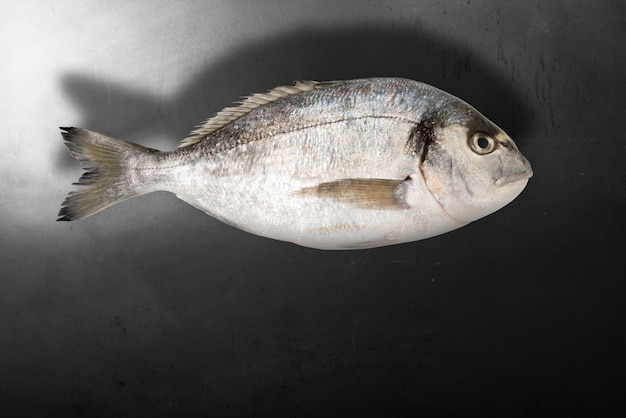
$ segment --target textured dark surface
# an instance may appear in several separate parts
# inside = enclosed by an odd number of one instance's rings
[[[611,416],[623,410],[626,341],[624,332],[626,285],[623,274],[626,155],[623,136],[626,9],[617,1],[492,2],[472,1],[353,2],[161,2],[0,3],[1,76],[7,89],[0,99],[1,154],[0,319],[0,410],[4,416],[175,416],[309,416],[454,415],[511,416],[568,415]],[[536,172],[521,196],[501,211],[460,230],[424,241],[368,251],[322,252],[253,236],[221,224],[164,192],[129,200],[79,223],[54,222],[59,206],[81,169],[64,148],[57,126],[79,126],[161,149],[173,149],[192,127],[241,96],[300,79],[349,79],[368,76],[400,76],[428,82],[468,101],[512,136]]]

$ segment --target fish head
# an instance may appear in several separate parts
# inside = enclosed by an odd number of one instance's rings
[[[449,216],[458,221],[466,223],[482,218],[500,209],[516,198],[524,189],[533,173],[529,162],[521,153],[512,139],[502,130],[473,108],[462,102],[439,113],[436,118],[437,122],[431,122],[432,128],[430,142],[424,149],[421,162],[421,169],[428,188]]]

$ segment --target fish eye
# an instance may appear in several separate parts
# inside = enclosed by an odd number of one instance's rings
[[[480,155],[490,154],[496,147],[497,144],[495,139],[489,135],[481,132],[477,132],[471,137],[469,141],[470,148],[476,153]]]

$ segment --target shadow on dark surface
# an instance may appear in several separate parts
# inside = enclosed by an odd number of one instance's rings
[[[624,159],[617,159],[623,144],[606,133],[620,132],[618,123],[597,123],[619,114],[621,102],[611,80],[612,97],[586,81],[604,79],[603,67],[594,62],[585,67],[589,50],[578,46],[566,52],[556,43],[540,47],[547,63],[567,62],[534,77],[546,91],[545,106],[560,98],[553,109],[568,117],[554,120],[563,127],[557,142],[552,134],[537,140],[546,167],[544,176],[537,175],[528,189],[499,216],[491,216],[452,233],[415,243],[355,252],[322,252],[247,234],[220,223],[176,199],[153,195],[129,200],[73,227],[88,238],[77,241],[78,231],[60,231],[54,248],[46,249],[48,285],[36,297],[6,301],[13,312],[30,312],[11,340],[28,359],[2,372],[20,383],[10,388],[31,405],[33,392],[54,406],[70,401],[74,416],[164,413],[214,416],[309,415],[359,413],[363,416],[398,415],[402,408],[432,416],[480,414],[517,416],[573,412],[599,415],[623,404],[619,392],[624,370],[622,261],[624,199],[620,182]],[[65,90],[84,114],[80,126],[154,147],[150,135],[171,138],[171,149],[196,125],[240,97],[299,79],[345,79],[376,76],[406,77],[429,83],[465,99],[514,137],[521,138],[532,114],[514,85],[463,43],[449,41],[416,27],[395,28],[356,27],[322,33],[305,29],[244,45],[196,73],[178,93],[159,97],[133,87],[81,74],[68,74],[61,80]],[[578,75],[559,69],[570,61],[585,70],[578,80],[585,90],[566,89],[565,100],[552,90],[552,78],[577,86]],[[586,129],[604,141],[572,141],[579,119],[590,121]],[[31,271],[19,272],[24,278],[35,276],[43,261],[31,262],[32,248],[23,244]],[[77,171],[78,165],[60,145],[58,166]],[[571,24],[573,46],[581,27]],[[595,45],[597,38],[580,34]],[[549,122],[544,131],[554,134]]]
[[[513,272],[489,268],[468,249],[476,247],[477,237],[467,228],[421,243],[354,252],[323,252],[257,237],[225,226],[202,214],[186,224],[177,219],[195,211],[183,212],[177,207],[176,217],[154,216],[166,208],[152,199],[151,213],[141,216],[139,225],[126,221],[112,208],[91,224],[99,240],[94,250],[78,248],[78,259],[89,259],[97,252],[98,265],[110,269],[100,272],[97,283],[109,292],[94,296],[103,306],[80,317],[86,331],[73,339],[83,344],[73,352],[81,358],[98,357],[99,367],[111,373],[97,373],[99,385],[86,386],[80,408],[95,409],[100,401],[105,409],[135,398],[144,399],[143,412],[165,408],[187,412],[212,412],[220,416],[303,410],[307,416],[329,407],[339,412],[389,412],[389,404],[429,413],[453,411],[475,403],[506,405],[504,395],[518,393],[520,388],[512,384],[503,388],[496,372],[484,374],[482,367],[490,361],[491,350],[509,352],[507,325],[492,331],[491,307],[499,307],[508,283],[530,283],[519,279],[522,262],[508,252],[506,240],[516,231],[514,223],[483,221],[485,240],[502,244],[489,249],[489,254]],[[404,77],[426,82],[465,99],[512,135],[519,134],[531,116],[513,85],[475,55],[470,48],[415,28],[386,29],[361,27],[321,33],[308,29],[245,45],[197,74],[173,97],[157,97],[130,87],[77,74],[66,75],[62,81],[66,92],[84,112],[83,127],[150,146],[150,134],[172,137],[171,148],[199,123],[243,96],[302,79],[330,80],[380,76]],[[74,367],[69,373],[86,382],[99,370]],[[92,265],[74,267],[76,277],[84,277]],[[517,367],[514,359],[505,358],[497,364],[505,368]],[[64,158],[59,165],[76,170],[76,163]],[[531,290],[513,288],[516,298]],[[477,316],[480,327],[468,327]],[[475,381],[496,391],[484,391]],[[540,322],[539,314],[528,321]]]
[[[154,96],[132,87],[82,74],[66,74],[62,80],[63,88],[85,115],[81,127],[130,140],[140,131],[142,143],[148,144],[150,134],[160,133],[172,139],[172,148],[196,126],[218,111],[245,96],[299,80],[311,79],[319,81],[371,77],[402,77],[422,81],[452,93],[471,104],[515,138],[530,118],[530,112],[511,83],[496,74],[489,64],[480,60],[469,46],[450,41],[416,27],[385,29],[373,27],[352,27],[334,31],[304,30],[279,35],[272,39],[252,42],[237,49],[192,78],[183,89],[171,97]],[[62,158],[63,167],[70,160]]]

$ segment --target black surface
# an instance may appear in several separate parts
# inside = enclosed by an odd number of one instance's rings
[[[517,200],[497,213],[452,233],[415,243],[364,251],[324,252],[256,237],[226,226],[162,192],[131,200],[42,239],[34,258],[29,242],[18,238],[2,244],[13,256],[2,268],[4,285],[18,296],[4,297],[0,408],[27,416],[268,416],[520,416],[559,415],[613,416],[623,411],[625,335],[624,226],[625,193],[624,96],[625,9],[620,1],[593,2],[594,6],[567,1],[514,7],[515,13],[500,13],[501,1],[474,9],[450,8],[450,23],[472,18],[478,29],[453,41],[411,20],[319,30],[303,29],[247,42],[207,67],[172,97],[159,97],[110,81],[106,97],[96,91],[104,84],[82,73],[66,72],[58,83],[83,113],[82,127],[129,139],[160,131],[173,138],[172,147],[196,124],[239,97],[299,79],[340,79],[373,76],[401,76],[425,81],[464,98],[511,134],[533,166],[535,176]],[[60,145],[54,164],[58,172],[79,171]],[[481,54],[480,37],[504,39],[492,54]]]

